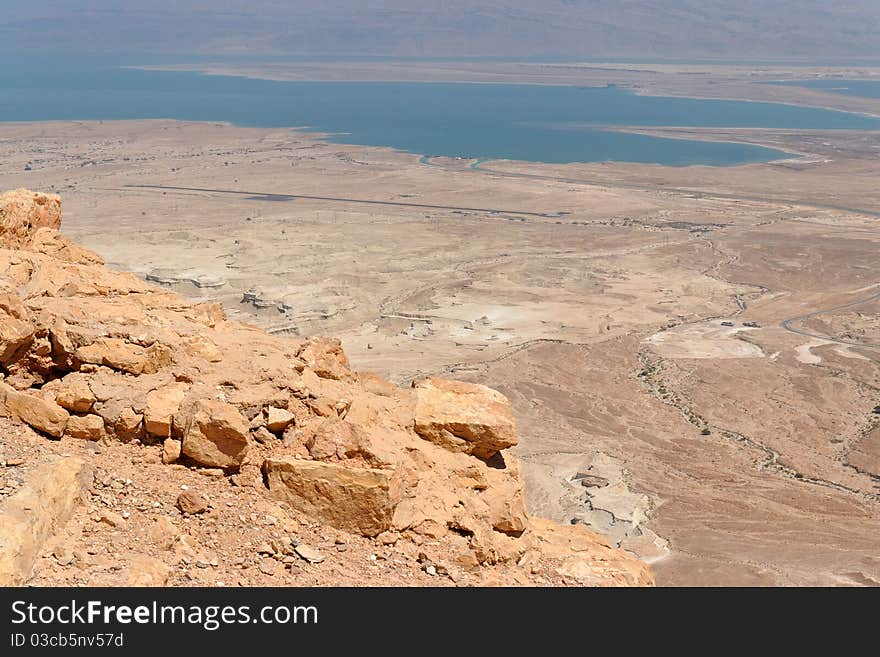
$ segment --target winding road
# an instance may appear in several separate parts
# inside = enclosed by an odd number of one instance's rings
[[[845,310],[880,299],[880,293],[875,293],[869,297],[828,309],[824,309],[815,311],[789,319],[783,320],[779,325],[784,329],[792,333],[807,337],[825,340],[835,343],[850,346],[876,349],[880,349],[880,343],[863,343],[838,339],[823,335],[809,332],[804,330],[792,327],[792,324],[810,319],[819,316]]]

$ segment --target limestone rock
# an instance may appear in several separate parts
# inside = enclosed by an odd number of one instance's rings
[[[144,411],[144,427],[147,433],[160,437],[167,438],[171,435],[173,419],[186,395],[189,388],[189,384],[182,382],[175,382],[166,386],[150,392],[146,395],[146,403]]]
[[[182,447],[181,442],[172,438],[166,438],[163,443],[162,463],[168,464],[176,462],[181,457]]]
[[[310,546],[304,544],[300,544],[294,548],[297,555],[301,557],[304,560],[310,563],[321,563],[325,558],[318,550]]]
[[[107,432],[116,439],[125,442],[142,438],[143,430],[142,415],[136,412],[131,406],[131,401],[127,399],[113,399],[106,402],[96,403],[93,409],[94,413],[103,418]]]
[[[267,413],[266,427],[270,431],[276,434],[282,433],[294,420],[294,415],[286,409],[277,408],[273,406],[268,406]]]
[[[260,426],[253,431],[252,434],[254,438],[258,443],[265,444],[271,444],[277,437],[269,431],[266,427]]]
[[[61,379],[61,385],[56,394],[56,402],[61,406],[67,410],[74,413],[85,413],[91,410],[96,398],[89,386],[87,378],[81,373],[74,372]]]
[[[545,519],[533,518],[531,522],[536,541],[535,548],[542,558],[555,560],[557,564],[557,572],[564,577],[570,578],[583,585],[598,586],[652,586],[654,582],[653,574],[647,565],[622,551],[611,547],[605,540],[582,525],[559,525]]]
[[[501,394],[485,386],[436,378],[429,378],[414,383],[417,393],[417,402],[415,412],[415,430],[423,438],[451,450],[468,453],[487,461],[501,450],[517,444],[515,424],[508,400]]]
[[[99,416],[92,414],[86,415],[71,415],[68,420],[64,433],[64,435],[73,438],[96,441],[101,440],[105,435],[103,419]]]
[[[302,438],[304,443],[310,454],[314,459],[324,461],[334,461],[354,459],[359,459],[371,467],[378,467],[389,464],[379,457],[374,449],[370,435],[361,427],[335,417],[321,420],[308,427]]]
[[[306,342],[305,346],[296,355],[319,377],[327,379],[341,380],[351,378],[352,375],[349,362],[338,339],[332,338],[312,338]]]
[[[34,563],[43,547],[44,542],[66,523],[92,481],[92,471],[86,463],[79,459],[68,457],[47,463],[32,473],[26,485],[7,501],[0,510],[0,544],[3,548],[0,552],[0,586],[20,586],[30,578]]]
[[[29,394],[8,389],[5,395],[5,404],[7,411],[12,417],[17,418],[38,430],[57,438],[62,436],[69,418],[69,413],[54,402]]]
[[[240,466],[246,455],[248,448],[248,421],[236,408],[224,402],[216,400],[197,400],[186,414],[182,453],[203,465],[228,469]]]
[[[77,349],[74,355],[79,362],[105,366],[135,375],[154,373],[171,363],[171,357],[170,350],[165,345],[155,344],[145,348],[118,338],[100,338],[91,344]]]
[[[108,509],[105,509],[98,514],[97,521],[100,523],[105,524],[111,527],[119,527],[125,523],[125,518],[121,515]]]
[[[180,536],[179,530],[167,516],[160,516],[150,528],[149,533],[149,540],[163,550],[171,550]]]
[[[21,246],[28,242],[37,228],[44,227],[56,230],[60,228],[61,220],[61,199],[56,195],[38,193],[23,189],[19,189],[0,194],[0,245],[8,247],[16,247]]]
[[[33,342],[35,335],[35,328],[29,317],[28,311],[17,294],[10,291],[0,291],[0,365],[7,366],[23,354]]]
[[[144,555],[138,555],[129,563],[128,572],[127,586],[138,587],[162,587],[167,585],[171,572],[171,568],[157,558]]]
[[[284,500],[293,508],[339,529],[355,532],[368,536],[376,536],[390,528],[395,509],[401,498],[401,486],[396,471],[354,467],[344,465],[284,457],[266,459],[263,467],[271,494],[278,499]]]

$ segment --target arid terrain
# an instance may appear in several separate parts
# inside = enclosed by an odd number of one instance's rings
[[[516,416],[529,512],[564,523],[585,524],[652,565],[660,585],[880,585],[880,371],[878,241],[880,135],[854,132],[654,130],[650,133],[733,139],[792,151],[792,160],[728,168],[603,164],[557,165],[429,159],[387,150],[322,142],[320,136],[283,129],[246,129],[217,124],[143,121],[0,124],[0,171],[4,188],[26,187],[63,195],[65,233],[105,258],[108,264],[195,300],[221,302],[231,318],[255,324],[280,337],[338,336],[355,370],[371,370],[400,385],[430,375],[482,383],[506,394]],[[839,97],[848,109],[875,112],[878,100]]]

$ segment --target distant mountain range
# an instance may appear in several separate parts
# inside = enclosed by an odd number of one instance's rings
[[[319,56],[369,56],[450,58],[713,58],[742,60],[757,59],[880,59],[880,0],[482,0],[149,0],[0,0],[0,51],[146,52],[184,54],[289,54]]]

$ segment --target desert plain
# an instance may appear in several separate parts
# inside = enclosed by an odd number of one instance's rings
[[[791,159],[733,167],[672,167],[611,163],[557,165],[502,161],[479,163],[327,142],[320,135],[289,129],[254,129],[207,122],[151,121],[0,123],[0,174],[5,189],[27,187],[63,196],[65,232],[111,264],[198,300],[220,301],[230,315],[281,336],[338,336],[356,370],[373,371],[399,384],[433,374],[486,384],[507,395],[516,414],[530,513],[565,523],[584,523],[652,565],[659,585],[880,585],[880,345],[878,249],[880,134],[851,131],[652,129],[651,134],[757,143],[789,151]],[[878,113],[880,101],[804,91],[811,104]]]

